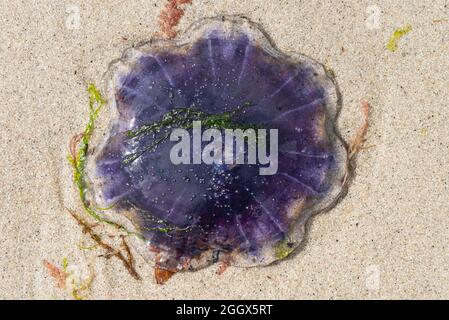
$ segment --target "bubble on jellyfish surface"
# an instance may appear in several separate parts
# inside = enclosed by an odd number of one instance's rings
[[[222,17],[201,20],[190,27],[184,35],[174,40],[155,40],[127,50],[119,60],[112,62],[106,75],[107,97],[106,115],[100,117],[104,124],[91,144],[92,149],[87,156],[86,176],[88,180],[88,199],[97,207],[110,208],[99,213],[102,217],[126,219],[141,236],[131,242],[135,249],[158,268],[172,272],[198,269],[219,261],[242,267],[264,266],[287,257],[304,239],[306,222],[312,215],[330,209],[342,194],[348,171],[347,151],[335,128],[339,105],[336,85],[321,64],[301,54],[285,54],[276,49],[259,26],[242,17]],[[173,148],[179,142],[169,138],[174,129],[181,128],[192,134],[194,121],[201,121],[203,128],[254,130],[277,130],[277,166],[275,172],[263,175],[260,170],[268,164],[254,163],[174,163],[170,155]],[[201,151],[209,142],[200,139]],[[270,150],[270,143],[265,140],[265,148]]]

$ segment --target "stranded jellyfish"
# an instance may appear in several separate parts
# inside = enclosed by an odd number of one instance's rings
[[[336,87],[321,65],[311,59],[299,54],[285,54],[277,50],[257,26],[245,19],[224,17],[217,19],[207,19],[193,25],[184,36],[176,40],[158,40],[127,50],[121,59],[112,64],[107,76],[109,125],[88,158],[88,176],[91,201],[98,207],[109,207],[103,215],[126,217],[142,237],[135,243],[139,251],[158,268],[171,272],[196,269],[218,261],[238,266],[262,266],[287,257],[303,241],[306,221],[313,215],[331,207],[341,194],[347,171],[347,151],[334,129],[338,108]],[[226,132],[243,132],[243,150],[232,141],[227,145]],[[207,129],[218,129],[221,135],[203,136]],[[173,131],[181,128],[183,133],[173,140]],[[205,152],[213,156],[213,161],[204,161]],[[200,123],[203,135],[194,137]],[[182,137],[185,148],[178,149]],[[237,160],[238,150],[244,155]]]

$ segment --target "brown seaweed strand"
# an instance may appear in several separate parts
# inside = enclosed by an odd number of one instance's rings
[[[101,247],[106,250],[107,254],[104,256],[108,258],[114,256],[120,260],[133,278],[137,280],[141,280],[140,276],[137,272],[134,265],[134,260],[130,250],[123,236],[122,237],[122,246],[124,247],[127,257],[124,256],[121,251],[115,249],[110,245],[104,242],[98,234],[93,230],[93,226],[89,224],[75,213],[76,212],[66,207],[66,209],[83,229],[83,233],[89,235],[91,239]]]
[[[184,9],[180,8],[180,4],[191,4],[193,0],[168,0],[168,2],[163,9],[159,15],[158,22],[161,32],[166,38],[171,39],[175,38],[177,34],[176,26],[178,25],[185,12],[184,13]]]
[[[349,143],[348,150],[348,156],[350,160],[361,150],[363,149],[363,145],[366,140],[365,138],[369,124],[368,119],[369,115],[370,107],[369,103],[366,101],[362,101],[362,107],[361,105],[363,119],[363,123],[362,124],[358,129],[353,140]]]

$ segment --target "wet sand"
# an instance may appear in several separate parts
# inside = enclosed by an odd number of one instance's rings
[[[87,299],[165,299],[178,298],[247,299],[438,298],[449,298],[449,126],[448,99],[449,59],[449,10],[447,1],[347,1],[335,3],[316,1],[197,1],[185,6],[186,12],[179,25],[181,31],[199,18],[223,14],[241,14],[261,24],[281,50],[300,52],[322,62],[335,74],[343,99],[339,128],[346,141],[352,138],[361,121],[360,101],[367,100],[372,107],[366,145],[371,147],[358,154],[356,171],[347,195],[331,212],[316,216],[310,224],[306,242],[301,251],[289,259],[265,268],[230,268],[221,276],[216,275],[217,266],[176,275],[161,287],[154,282],[152,269],[137,255],[137,268],[143,280],[135,281],[118,260],[97,258],[98,251],[79,249],[87,240],[80,228],[63,207],[65,199],[73,198],[74,189],[63,187],[70,178],[66,163],[69,137],[83,129],[88,115],[87,83],[100,83],[110,61],[119,57],[124,49],[152,37],[158,29],[157,18],[166,1],[101,1],[75,1],[71,2],[37,1],[4,1],[0,2],[1,29],[0,38],[0,98],[2,102],[0,120],[2,131],[0,149],[0,231],[1,254],[0,265],[0,298],[32,299],[71,299],[71,294],[58,288],[42,264],[44,259],[60,266],[65,257],[73,273],[93,270],[95,277]],[[413,29],[399,41],[395,53],[385,49],[393,30],[408,25]]]

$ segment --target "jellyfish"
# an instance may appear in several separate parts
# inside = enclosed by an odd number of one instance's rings
[[[278,50],[259,26],[242,17],[220,17],[201,20],[190,27],[183,36],[173,40],[155,40],[127,50],[120,59],[112,63],[106,76],[108,99],[108,122],[88,159],[89,198],[98,207],[108,207],[107,216],[126,217],[140,235],[136,249],[159,270],[174,272],[197,269],[219,262],[242,267],[265,266],[289,256],[303,242],[307,220],[313,215],[330,209],[342,195],[348,171],[348,157],[346,148],[335,127],[339,107],[337,86],[321,64],[301,54],[285,53]],[[232,152],[238,149],[233,143],[226,146],[225,132],[244,133],[243,160],[252,158],[253,162],[237,161]],[[224,134],[214,138],[213,149],[210,140],[193,136],[199,122],[203,129],[214,129]],[[181,141],[172,138],[175,130],[187,135],[181,160],[173,161],[174,148]],[[206,149],[215,155],[214,161],[195,161],[195,155],[204,154]],[[267,166],[268,149],[276,162],[269,174],[261,174]],[[268,137],[268,132],[277,134]]]

